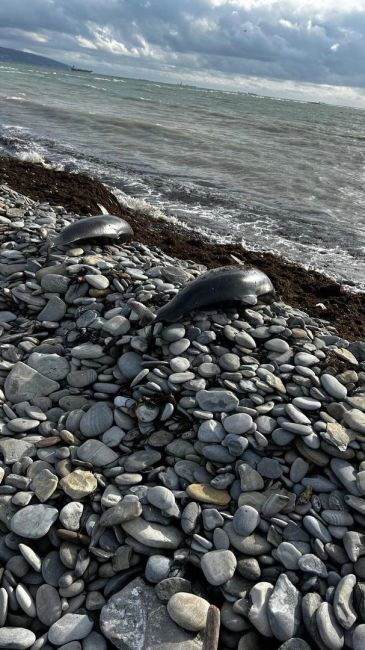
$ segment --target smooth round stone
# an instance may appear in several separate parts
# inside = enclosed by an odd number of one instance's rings
[[[125,432],[119,427],[114,425],[109,429],[103,433],[102,438],[102,442],[109,447],[115,447],[119,445],[125,434]]]
[[[323,602],[318,608],[316,612],[316,622],[320,636],[326,647],[330,650],[341,650],[344,644],[344,633],[334,614],[333,607],[328,602]]]
[[[169,377],[169,382],[173,384],[181,384],[187,382],[187,381],[195,379],[195,374],[192,372],[187,371],[185,372],[178,372],[172,373]]]
[[[74,501],[65,505],[60,511],[59,518],[62,524],[66,529],[75,531],[79,530],[81,517],[83,513],[83,509],[84,507],[82,503]]]
[[[320,376],[321,384],[326,392],[328,394],[335,399],[340,400],[344,400],[347,396],[347,391],[346,387],[342,384],[332,375],[325,373]]]
[[[213,530],[218,527],[223,526],[224,522],[224,519],[217,509],[213,508],[209,508],[202,511],[202,516],[204,529],[209,531]]]
[[[8,612],[8,605],[9,597],[7,592],[5,588],[1,586],[0,591],[0,628],[2,628],[5,624]]]
[[[220,367],[224,370],[230,372],[234,372],[238,370],[241,364],[239,356],[233,353],[225,353],[219,357],[219,361],[218,362]]]
[[[190,340],[186,338],[183,338],[174,342],[172,342],[169,346],[169,350],[172,356],[178,356],[184,353],[189,348],[191,343]]]
[[[265,637],[272,637],[272,633],[268,616],[268,602],[274,588],[272,584],[267,582],[262,581],[254,585],[250,591],[250,608],[248,613],[248,617],[251,623],[259,633]]]
[[[343,420],[345,424],[347,424],[352,430],[357,432],[363,435],[365,434],[365,414],[359,409],[352,409],[349,411],[345,412]]]
[[[56,354],[49,354],[33,352],[28,358],[27,363],[28,365],[46,377],[55,381],[59,381],[65,378],[69,372],[69,363],[65,358]]]
[[[128,319],[121,315],[117,315],[109,320],[106,320],[103,324],[103,331],[107,333],[111,336],[117,337],[122,336],[128,332],[129,332],[131,325]]]
[[[207,458],[215,463],[226,464],[234,462],[235,458],[231,453],[221,445],[216,444],[216,445],[213,444],[202,447],[202,454]]]
[[[218,365],[214,363],[207,362],[203,362],[198,368],[198,374],[204,378],[210,378],[215,376],[219,374],[220,373],[220,369]]]
[[[100,289],[105,289],[109,286],[109,282],[108,278],[102,275],[91,274],[87,274],[83,277],[89,285],[95,288]]]
[[[311,574],[316,575],[322,578],[326,578],[328,574],[326,566],[322,560],[315,555],[308,553],[310,554],[305,554],[300,557],[298,563],[299,569],[303,571]]]
[[[161,337],[166,341],[170,343],[177,341],[181,339],[185,336],[185,327],[177,323],[174,323],[163,328],[161,333]]]
[[[235,394],[227,390],[202,390],[197,392],[196,397],[197,402],[200,408],[203,410],[211,412],[228,412],[234,410],[238,405],[239,401]]]
[[[145,569],[145,578],[154,585],[168,578],[171,567],[173,561],[171,558],[161,555],[153,555],[148,558]]]
[[[32,430],[38,427],[40,421],[24,418],[15,418],[7,423],[7,428],[11,431],[17,433],[21,433]]]
[[[214,550],[204,554],[201,560],[201,568],[208,583],[215,586],[223,585],[226,582],[233,577],[237,564],[236,556],[229,550]]]
[[[160,411],[159,407],[153,403],[146,402],[142,402],[136,409],[135,413],[138,419],[142,423],[150,423],[157,419],[159,415]]]
[[[61,480],[59,484],[67,495],[77,500],[89,495],[97,489],[97,481],[95,477],[91,472],[78,469],[69,474]]]
[[[169,549],[177,549],[182,542],[183,536],[180,530],[172,526],[165,526],[152,522],[147,522],[140,517],[122,523],[122,528],[127,534],[146,546],[154,548]]]
[[[142,369],[142,364],[143,360],[140,354],[131,350],[130,352],[123,353],[117,362],[118,368],[124,377],[128,379],[133,379],[139,374]]]
[[[51,626],[48,632],[48,640],[54,645],[58,646],[77,640],[84,639],[91,631],[93,627],[93,621],[89,619],[87,615],[81,614],[75,614],[69,613],[66,614]]]
[[[278,649],[279,650],[311,650],[311,648],[308,644],[304,639],[294,637],[294,638],[290,639],[282,644]]]
[[[61,617],[62,613],[62,609],[61,600],[57,589],[47,584],[43,584],[38,589],[36,595],[36,610],[38,619],[45,625],[49,627]]]
[[[36,640],[36,636],[32,631],[25,628],[15,627],[2,627],[0,630],[0,648],[12,650],[25,650],[34,644]]]
[[[53,524],[58,518],[58,511],[57,509],[47,505],[40,504],[27,506],[16,512],[12,518],[10,524],[11,529],[15,534],[28,539],[38,539],[45,536]]]
[[[290,472],[290,480],[294,483],[299,483],[306,475],[309,469],[309,464],[305,460],[300,457],[297,457],[291,467]]]
[[[289,345],[285,340],[278,338],[274,338],[269,340],[264,343],[264,346],[267,350],[275,352],[281,354],[286,352],[290,350],[290,346]]]
[[[112,410],[108,405],[102,402],[98,402],[91,407],[80,420],[80,432],[86,437],[95,437],[102,434],[112,426],[114,419]]]
[[[82,650],[107,650],[107,642],[105,638],[100,634],[94,631],[92,631],[87,637],[83,639]]]
[[[149,488],[147,494],[147,500],[154,506],[172,516],[179,516],[179,510],[176,504],[174,494],[168,488],[161,486],[154,486],[156,487]]]
[[[365,624],[359,624],[361,625],[357,625],[352,634],[352,638],[353,650],[363,650],[365,647]]]
[[[231,415],[224,418],[223,422],[223,426],[225,430],[229,433],[240,435],[246,433],[252,427],[253,421],[251,416],[244,413],[239,413],[237,414]]]
[[[254,339],[251,335],[246,332],[242,331],[239,331],[235,336],[234,340],[236,344],[242,347],[247,349],[252,350],[256,348],[256,343]]]
[[[36,610],[35,605],[33,599],[28,590],[24,585],[18,584],[15,591],[16,599],[20,607],[26,614],[32,618],[36,617]]]
[[[212,443],[217,443],[221,442],[224,438],[226,434],[224,429],[221,423],[215,420],[208,420],[203,422],[199,427],[198,432],[198,438],[201,442]]]
[[[102,356],[103,356],[104,352],[102,347],[99,344],[86,343],[76,346],[71,349],[71,353],[75,358],[83,360],[84,359],[97,359]]]
[[[256,529],[259,524],[260,520],[260,516],[256,509],[249,505],[243,505],[238,508],[235,513],[232,521],[235,532],[239,535],[245,537],[249,535]]]
[[[321,402],[313,398],[307,397],[296,397],[292,400],[292,404],[298,408],[305,411],[309,411],[316,410],[321,408]]]
[[[35,551],[28,546],[21,543],[17,546],[22,555],[31,567],[37,572],[41,572],[41,559]]]
[[[167,606],[167,610],[172,620],[184,629],[190,631],[195,632],[205,629],[207,617],[209,606],[209,602],[204,599],[192,594],[184,592],[179,592],[170,597]]]
[[[81,460],[89,463],[98,467],[103,467],[115,462],[118,459],[119,455],[102,442],[100,440],[90,439],[85,442],[79,447],[77,449],[77,457]]]
[[[337,478],[342,484],[349,493],[355,496],[360,497],[361,495],[358,489],[357,484],[357,473],[355,467],[349,462],[340,458],[333,458],[330,463],[332,471]]]
[[[320,539],[324,544],[329,543],[333,540],[328,530],[321,522],[311,515],[308,515],[303,518],[303,522],[304,526],[309,533],[312,537]]]
[[[174,373],[181,373],[186,371],[190,366],[190,361],[187,359],[183,357],[175,357],[171,359],[170,360],[170,366]]]
[[[304,352],[300,352],[294,355],[294,363],[296,366],[300,366],[309,367],[315,365],[319,363],[319,360],[316,356],[309,353]]]
[[[186,492],[191,499],[208,504],[219,505],[223,506],[228,504],[230,502],[231,498],[228,492],[224,490],[220,490],[216,489],[208,484],[197,484],[192,483],[186,488]]]
[[[299,565],[298,562],[302,555],[300,551],[292,544],[289,542],[283,541],[285,542],[280,543],[275,551],[273,551],[273,556],[275,553],[275,558],[279,560],[283,564],[286,569],[296,571]]]

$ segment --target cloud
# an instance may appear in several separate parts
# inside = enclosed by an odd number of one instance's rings
[[[341,87],[365,88],[365,71],[363,65],[365,54],[365,0],[231,0],[26,0],[13,0],[7,3],[0,3],[0,43],[10,47],[28,48],[36,42],[40,53],[71,63],[77,60],[100,71],[124,74],[152,75],[184,77],[191,75],[199,81],[224,77],[227,83],[254,79]]]

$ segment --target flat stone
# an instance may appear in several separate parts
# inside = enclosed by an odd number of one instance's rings
[[[39,539],[45,536],[53,524],[58,518],[58,511],[57,509],[47,505],[40,504],[38,505],[29,505],[16,512],[11,521],[11,530],[16,534],[22,537],[30,539]]]
[[[180,511],[176,504],[174,495],[172,491],[165,487],[161,486],[156,486],[148,489],[147,496],[148,501],[154,506],[160,510],[171,516],[180,516]]]
[[[142,369],[142,364],[143,360],[140,354],[136,352],[133,351],[122,354],[118,361],[118,368],[125,378],[130,379],[134,379],[139,373]]]
[[[174,623],[168,614],[165,606],[157,597],[154,588],[146,584],[141,578],[137,578],[111,597],[101,611],[100,618],[100,625],[103,635],[119,650],[153,650],[159,648],[166,650],[202,650],[202,639],[198,636],[185,631]]]
[[[79,447],[77,449],[77,455],[80,460],[90,463],[98,467],[103,467],[115,462],[118,459],[119,455],[102,442],[100,440],[90,439],[85,442]]]
[[[5,380],[4,389],[6,397],[10,402],[15,403],[26,401],[35,400],[41,397],[47,396],[51,393],[57,391],[60,387],[59,383],[44,376],[37,371],[22,362],[17,362],[12,369]]]
[[[102,402],[98,402],[91,407],[80,420],[80,431],[84,436],[89,438],[98,436],[102,434],[111,427],[114,421],[113,412],[109,406]]]
[[[323,373],[320,378],[321,384],[328,395],[332,397],[337,400],[344,400],[347,396],[347,390],[345,386],[338,381],[336,377],[327,373]]]
[[[66,305],[64,301],[58,296],[52,296],[48,301],[45,306],[38,315],[38,320],[41,321],[58,322],[62,320],[66,312]]]
[[[206,411],[213,412],[229,412],[235,409],[238,405],[239,401],[235,394],[227,390],[201,390],[196,393],[196,399],[200,408]]]
[[[331,468],[335,475],[345,488],[352,495],[360,497],[361,494],[357,486],[357,480],[356,482],[357,473],[355,467],[349,462],[345,460],[338,458],[333,458],[330,463]]]
[[[53,495],[57,488],[58,484],[58,477],[54,473],[47,469],[44,469],[36,474],[31,483],[31,488],[40,502],[43,503],[49,499]]]
[[[69,372],[69,365],[68,360],[55,353],[49,354],[33,352],[27,359],[27,364],[32,368],[46,377],[55,381],[59,381],[65,378]]]
[[[228,492],[224,490],[219,490],[214,488],[208,484],[191,484],[186,488],[186,492],[191,499],[208,504],[219,505],[223,506],[228,504],[230,502],[231,498]]]
[[[356,584],[356,576],[353,574],[348,574],[341,579],[337,585],[336,588],[333,599],[333,610],[336,618],[343,629],[349,630],[353,625],[356,622],[357,616],[353,601],[353,591]]]
[[[76,469],[65,477],[61,479],[59,484],[66,494],[72,498],[77,500],[89,495],[97,489],[97,481],[95,477],[91,472],[78,469]]]
[[[223,421],[223,426],[225,430],[229,433],[240,435],[244,434],[251,429],[253,422],[252,417],[244,413],[238,413],[225,417]]]
[[[262,581],[254,585],[250,591],[250,608],[248,612],[248,617],[252,625],[257,629],[259,633],[266,637],[271,637],[273,636],[270,625],[268,614],[268,603],[274,589],[273,585],[270,583]]]
[[[75,358],[80,359],[97,359],[103,355],[103,348],[99,344],[85,343],[74,347],[71,349],[71,353]]]
[[[365,535],[360,533],[356,531],[347,531],[344,535],[342,539],[345,550],[351,562],[357,562],[358,559],[365,554]]]
[[[245,537],[249,535],[256,529],[259,524],[260,520],[260,516],[256,509],[249,505],[243,505],[238,508],[235,513],[232,521],[235,532],[239,535]]]
[[[238,472],[240,480],[241,490],[244,492],[262,490],[264,487],[264,482],[259,472],[254,469],[247,463],[241,463],[238,467]]]
[[[142,512],[142,506],[137,496],[129,494],[125,498],[116,505],[106,510],[101,516],[99,525],[108,527],[118,525],[131,520],[140,516]]]
[[[327,528],[321,522],[311,515],[308,515],[303,518],[303,522],[304,526],[309,533],[312,537],[320,539],[324,543],[328,543],[332,541],[332,537]]]
[[[301,619],[301,597],[299,592],[283,572],[277,580],[273,591],[269,599],[267,607],[269,623],[274,636],[281,641],[285,641],[295,636],[299,630]]]
[[[228,580],[233,577],[237,564],[236,556],[230,550],[214,550],[216,551],[211,551],[204,554],[201,560],[201,568],[208,583],[215,586],[222,585]]]
[[[59,514],[59,518],[62,524],[66,529],[75,531],[79,530],[81,515],[82,517],[84,507],[82,503],[76,501],[72,501],[64,506],[61,510]]]
[[[342,629],[335,617],[332,605],[324,601],[318,608],[316,612],[316,622],[320,636],[327,649],[332,650],[341,650],[344,644],[344,634]]]
[[[348,425],[352,430],[361,434],[365,436],[365,413],[358,409],[352,409],[349,411],[345,412],[343,419],[344,423]]]
[[[224,530],[228,536],[231,544],[235,549],[248,556],[259,556],[270,552],[272,548],[270,543],[267,541],[266,537],[264,537],[255,532],[244,538],[236,533],[234,530],[232,522],[227,522],[224,527]]]
[[[24,439],[6,438],[0,438],[0,451],[3,456],[5,463],[9,465],[21,460],[25,456],[34,456],[36,451],[33,442],[29,442]]]
[[[43,584],[38,589],[36,595],[36,607],[38,619],[45,625],[49,627],[61,617],[62,613],[62,606],[60,597],[57,589],[47,584]]]
[[[63,645],[72,641],[83,639],[90,633],[93,627],[93,622],[87,615],[79,614],[67,613],[50,627],[48,634],[48,640],[53,644],[57,646]]]
[[[45,292],[66,293],[66,292],[71,281],[71,278],[66,277],[62,275],[59,275],[55,273],[51,273],[53,274],[48,274],[43,276],[41,280],[41,284],[42,288]]]
[[[301,556],[298,562],[299,569],[303,571],[311,574],[316,575],[322,578],[326,578],[328,574],[326,566],[322,560],[314,554],[309,553]]]
[[[103,325],[103,330],[111,336],[117,337],[122,336],[127,333],[130,329],[130,323],[128,319],[121,315],[117,315],[110,319],[105,321]]]
[[[141,518],[137,518],[121,524],[124,531],[139,542],[148,547],[166,549],[176,549],[182,542],[183,536],[180,530],[172,526],[163,526],[159,524],[145,521]]]
[[[209,606],[209,602],[202,598],[193,594],[182,592],[172,595],[167,605],[167,610],[172,620],[185,630],[196,632],[204,629],[206,625]]]
[[[76,370],[69,373],[67,377],[67,381],[70,386],[78,388],[82,388],[96,382],[97,378],[97,373],[94,369],[90,368],[80,370]]]
[[[25,628],[17,627],[2,627],[0,630],[0,647],[4,649],[15,650],[25,650],[34,644],[36,640],[36,636],[32,631]]]
[[[153,584],[156,584],[163,580],[168,578],[171,568],[172,562],[171,558],[167,557],[163,555],[156,554],[149,557],[146,564],[145,571],[145,577],[147,581]]]

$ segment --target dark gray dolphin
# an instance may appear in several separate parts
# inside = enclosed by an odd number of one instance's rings
[[[257,304],[259,298],[265,302],[271,302],[275,292],[273,285],[267,275],[258,269],[246,269],[230,266],[210,270],[188,284],[166,304],[157,311],[155,322],[161,321],[174,322],[184,315],[198,309],[213,306],[219,306],[225,303],[239,303],[249,306]]]
[[[97,238],[101,238],[120,239],[127,240],[132,238],[134,233],[129,223],[119,217],[108,214],[93,216],[81,219],[72,223],[63,230],[61,232],[52,243],[52,246],[64,245],[82,240]]]

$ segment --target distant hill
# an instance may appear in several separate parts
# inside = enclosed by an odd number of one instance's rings
[[[60,68],[65,69],[69,68],[69,66],[52,59],[38,55],[9,48],[0,47],[0,62],[15,63],[20,63],[32,65],[45,66],[56,68]]]

